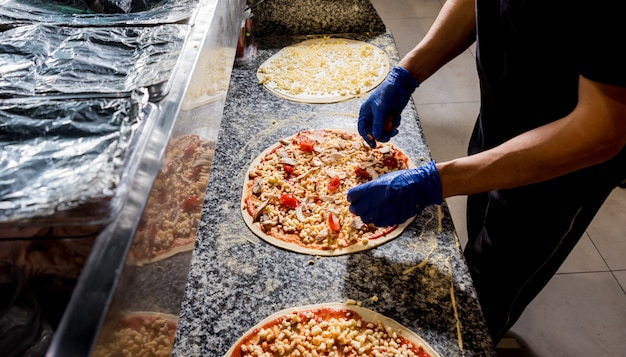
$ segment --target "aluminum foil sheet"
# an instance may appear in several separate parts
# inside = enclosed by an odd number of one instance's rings
[[[78,28],[41,25],[30,25],[14,28],[0,33],[0,97],[87,93],[99,93],[110,94],[130,92],[138,88],[155,86],[167,82],[173,73],[189,29],[189,25],[170,24],[148,27],[113,27],[109,28],[93,27]],[[168,91],[164,85],[160,91]],[[164,95],[157,92],[156,96]]]
[[[148,102],[147,94],[134,91],[130,97],[95,99],[60,98],[45,98],[13,99],[0,101],[0,191],[0,227],[16,223],[30,223],[63,224],[65,220],[82,223],[102,222],[110,218],[115,212],[125,192],[125,177],[132,174],[135,169],[129,162],[135,148],[141,145],[139,138],[144,138],[149,134],[144,123],[149,120],[154,104]]]
[[[106,26],[129,25],[149,25],[181,22],[190,18],[194,12],[200,0],[137,0],[133,1],[125,0],[0,0],[0,25],[14,26],[20,24],[28,24],[39,23],[74,26]],[[100,12],[93,11],[102,7]],[[128,2],[133,3],[128,7]]]

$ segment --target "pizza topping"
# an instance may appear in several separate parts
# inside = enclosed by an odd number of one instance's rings
[[[350,310],[330,308],[317,308],[312,310],[289,313],[281,317],[276,318],[256,329],[249,335],[243,338],[232,352],[231,357],[274,356],[366,356],[385,357],[392,356],[415,357],[429,357],[423,346],[407,339],[401,335],[399,331],[384,325],[382,321],[374,322],[364,321],[359,314]]]
[[[334,175],[329,182],[327,187],[329,192],[333,193],[334,192],[338,189],[341,184],[341,180],[339,176],[338,175]]]
[[[298,200],[291,194],[286,193],[281,195],[280,200],[281,204],[282,204],[292,209],[297,207],[298,205]]]
[[[294,166],[286,164],[284,164],[283,167],[284,171],[289,175],[293,174],[294,170]]]
[[[182,204],[181,205],[181,209],[185,212],[192,212],[197,209],[199,208],[200,203],[200,199],[196,196],[188,196],[188,197],[184,199]]]
[[[408,168],[409,159],[391,144],[381,142],[375,150],[361,144],[359,133],[328,129],[303,131],[288,139],[283,139],[276,147],[267,149],[251,167],[242,200],[244,207],[243,212],[253,219],[245,221],[254,229],[260,227],[261,238],[270,237],[282,241],[317,250],[332,250],[349,247],[359,243],[387,235],[395,227],[377,227],[363,223],[360,219],[349,212],[349,203],[346,198],[347,191],[352,187],[391,171]],[[313,144],[314,150],[307,152],[301,149],[301,144],[308,141]],[[396,165],[384,165],[386,157],[396,158]],[[388,147],[383,153],[379,150]]]
[[[171,140],[165,152],[165,156],[163,160],[165,164],[162,170],[154,181],[152,193],[149,197],[129,253],[128,263],[140,265],[153,262],[167,257],[187,249],[193,249],[196,236],[196,230],[200,220],[200,215],[214,151],[209,142],[197,135],[181,135]]]
[[[367,180],[371,180],[372,178],[372,177],[368,171],[359,166],[358,165],[355,169],[355,174],[359,177]]]
[[[305,178],[311,174],[312,173],[316,171],[317,171],[318,168],[316,167],[314,168],[312,168],[301,175],[297,177],[296,176],[296,180],[301,180]]]
[[[389,70],[389,59],[385,52],[375,46],[359,41],[335,38],[320,38],[306,41],[284,48],[261,65],[256,72],[260,84],[264,85],[273,92],[293,100],[300,100],[305,102],[322,103],[327,99],[334,101],[353,97],[369,90],[380,83],[386,76]]]
[[[292,168],[297,165],[297,161],[295,159],[288,157],[282,157],[280,161],[281,161],[281,163],[291,166],[292,166]]]
[[[121,319],[111,331],[106,328],[104,335],[94,348],[93,357],[123,356],[154,357],[163,357],[170,356],[173,348],[177,324],[175,316],[162,316],[158,314],[145,313],[145,317],[140,314]]]
[[[195,152],[195,146],[192,144],[190,144],[184,148],[184,156],[188,156],[186,157],[192,156]]]
[[[378,172],[372,167],[367,167],[366,170],[369,176],[372,180],[378,178],[379,176]]]
[[[266,207],[269,201],[270,200],[266,200],[259,205],[253,215],[253,221],[257,221],[264,208]]]
[[[383,160],[383,164],[388,167],[392,168],[396,168],[398,165],[397,159],[395,157],[391,156],[386,156]]]
[[[339,222],[339,220],[335,215],[331,213],[328,218],[329,227],[330,227],[332,231],[337,232],[338,232],[341,230],[341,226]]]
[[[305,152],[313,152],[315,147],[315,141],[312,140],[307,138],[303,138],[305,139],[301,139],[299,143],[300,149]]]

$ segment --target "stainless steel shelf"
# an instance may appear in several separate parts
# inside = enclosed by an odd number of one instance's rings
[[[47,356],[89,356],[94,345],[116,292],[126,259],[154,181],[162,165],[161,160],[170,137],[176,129],[185,95],[204,47],[214,46],[216,34],[230,45],[234,54],[240,24],[244,14],[245,0],[202,0],[190,22],[190,32],[180,56],[175,73],[172,78],[168,94],[158,101],[158,117],[152,133],[140,160],[136,175],[132,178],[127,199],[118,215],[97,237],[71,298],[47,351]],[[215,123],[208,123],[209,126],[216,127]]]

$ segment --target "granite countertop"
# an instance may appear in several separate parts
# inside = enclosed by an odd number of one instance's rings
[[[361,301],[363,306],[394,319],[417,333],[443,356],[488,356],[495,355],[449,212],[446,205],[428,207],[397,239],[370,250],[337,257],[317,257],[290,252],[271,245],[255,236],[243,222],[240,203],[244,178],[251,163],[258,154],[277,140],[305,129],[335,127],[355,128],[359,108],[366,97],[330,104],[305,104],[288,101],[275,96],[257,83],[256,68],[283,47],[312,36],[293,36],[280,39],[257,39],[258,52],[250,64],[234,67],[227,97],[190,272],[181,312],[173,356],[222,356],[238,338],[259,321],[279,310],[304,305],[333,302]],[[391,141],[400,147],[419,165],[432,160],[412,101],[402,114],[403,120],[400,133]],[[394,64],[399,60],[393,36],[387,32],[380,34],[355,34],[342,37],[365,41],[385,50]]]
[[[257,83],[256,68],[283,47],[314,37],[331,36],[365,41],[381,48],[388,54],[392,65],[398,62],[399,56],[392,34],[387,30],[369,0],[273,0],[260,2],[254,13],[257,53],[248,64],[235,67],[232,73],[213,162],[181,312],[173,356],[221,356],[247,331],[259,321],[277,311],[298,306],[354,300],[368,308],[395,320],[417,333],[442,356],[491,356],[495,354],[447,206],[431,206],[421,213],[398,238],[370,250],[336,257],[319,257],[295,253],[270,245],[253,234],[243,221],[240,204],[244,179],[249,166],[258,154],[280,139],[306,129],[342,127],[355,129],[360,107],[367,95],[339,103],[325,104],[306,104],[293,102],[277,97]],[[404,150],[417,165],[431,161],[431,155],[422,131],[414,104],[411,100],[404,112],[400,133],[391,141]]]

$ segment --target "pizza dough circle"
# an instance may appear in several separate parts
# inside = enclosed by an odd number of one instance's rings
[[[385,52],[379,48],[366,42],[341,38],[331,38],[325,37],[305,41],[285,47],[272,56],[259,66],[257,73],[258,80],[272,93],[278,96],[292,101],[306,103],[332,103],[347,100],[363,94],[378,86],[386,77],[390,69],[389,58]]]
[[[168,145],[163,160],[164,164],[154,182],[153,187],[143,212],[140,223],[128,254],[126,265],[141,266],[164,260],[183,252],[192,251],[195,245],[197,227],[201,217],[202,206],[214,151],[214,146],[208,139],[196,134],[185,134],[173,138]]]
[[[335,302],[333,303],[326,303],[309,305],[283,309],[263,319],[251,328],[236,341],[226,353],[223,357],[231,357],[236,348],[253,332],[261,328],[269,323],[290,313],[303,312],[323,308],[328,308],[342,310],[350,310],[358,314],[364,322],[381,323],[386,327],[390,328],[405,339],[420,347],[432,357],[441,357],[426,341],[424,341],[421,337],[411,330],[393,319],[383,315],[370,309],[355,305],[344,303]]]
[[[345,247],[339,247],[331,249],[321,249],[310,247],[280,239],[266,233],[261,228],[260,223],[255,221],[254,217],[250,214],[247,208],[248,188],[254,184],[253,179],[250,174],[267,156],[283,146],[283,143],[291,142],[301,135],[315,135],[320,133],[338,133],[358,137],[361,143],[361,139],[357,131],[351,128],[330,128],[326,129],[314,129],[302,131],[288,137],[283,138],[260,153],[250,165],[245,178],[241,198],[242,216],[246,224],[255,235],[267,242],[277,247],[297,253],[319,256],[336,256],[354,253],[374,248],[392,240],[398,237],[404,230],[407,226],[411,224],[415,217],[411,217],[401,224],[394,227],[380,227],[375,236],[365,241],[361,241]],[[407,168],[416,167],[407,155],[394,145],[390,143],[379,143],[378,150],[383,147],[387,147],[391,150],[397,150],[405,159]],[[349,205],[346,198],[344,204]],[[367,147],[363,142],[363,147]],[[349,186],[345,190],[346,194]]]

